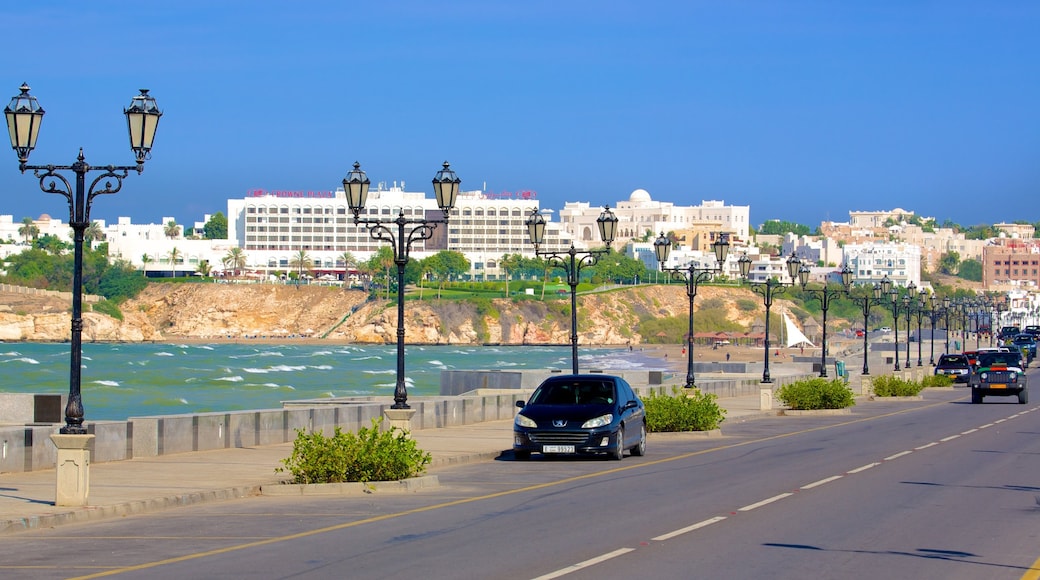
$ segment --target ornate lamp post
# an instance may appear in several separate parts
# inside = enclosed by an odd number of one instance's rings
[[[917,366],[919,367],[923,366],[922,353],[922,340],[923,342],[922,326],[923,318],[925,314],[925,297],[919,294],[916,303],[914,306],[914,314],[917,324]]]
[[[694,388],[695,384],[693,351],[694,343],[694,302],[697,292],[698,284],[708,280],[720,271],[727,258],[729,249],[728,235],[719,231],[712,246],[717,263],[717,268],[697,269],[691,261],[686,268],[664,268],[671,250],[671,241],[667,239],[663,233],[654,241],[654,248],[656,257],[661,267],[661,271],[669,273],[671,278],[680,279],[685,282],[689,301],[688,316],[687,349],[687,375],[685,388]]]
[[[802,265],[798,272],[798,280],[804,292],[809,293],[815,298],[820,301],[822,313],[821,369],[819,377],[827,378],[827,369],[826,358],[828,350],[827,341],[827,314],[831,300],[843,292],[845,288],[829,286],[825,283],[821,289],[808,289],[806,286],[808,282],[810,272],[808,266]],[[851,280],[852,271],[846,264],[841,271],[842,281],[844,287],[846,279]]]
[[[944,352],[949,353],[950,320],[950,313],[952,309],[952,302],[949,296],[945,296],[942,301],[942,311],[945,316],[945,331],[944,329],[945,339]]]
[[[546,226],[545,218],[534,208],[526,222],[530,239],[535,246],[535,255],[546,258],[550,266],[561,268],[566,272],[571,298],[571,333],[570,338],[572,353],[572,372],[577,375],[579,371],[578,358],[578,337],[576,307],[576,294],[582,268],[595,265],[601,256],[608,253],[616,234],[618,219],[607,205],[596,220],[601,239],[606,245],[606,249],[581,252],[576,250],[572,242],[568,251],[564,254],[548,251],[542,252],[537,248],[543,243]]]
[[[405,382],[404,345],[405,340],[404,301],[405,272],[411,247],[416,242],[431,238],[437,224],[447,224],[450,213],[455,204],[461,181],[450,167],[446,160],[441,170],[437,172],[432,181],[438,206],[442,210],[443,218],[406,218],[402,207],[397,218],[361,218],[360,213],[366,204],[370,181],[358,162],[342,181],[355,225],[364,224],[372,239],[389,242],[393,249],[394,261],[397,268],[397,367],[393,409],[409,409]],[[396,232],[390,226],[396,226]]]
[[[81,396],[83,249],[86,229],[90,226],[90,210],[93,199],[99,195],[117,193],[131,170],[142,173],[145,161],[149,159],[158,122],[162,114],[147,89],[141,89],[124,111],[126,116],[131,148],[136,158],[136,165],[93,167],[86,162],[82,147],[73,165],[28,165],[28,156],[35,147],[44,112],[34,96],[29,94],[30,88],[26,83],[20,87],[21,94],[15,96],[4,110],[13,148],[17,153],[20,171],[32,170],[43,192],[59,194],[67,199],[70,212],[69,224],[73,231],[74,251],[72,294],[70,389],[68,402],[65,411],[65,426],[60,429],[61,434],[82,435],[87,433]],[[85,181],[90,172],[100,172],[87,187]],[[74,175],[74,184],[70,182],[61,171],[71,171]]]
[[[762,383],[772,383],[769,368],[770,344],[769,338],[770,326],[770,309],[773,302],[773,297],[784,292],[788,286],[771,276],[764,282],[749,282],[752,291],[763,297],[766,312],[765,317],[764,366]],[[792,253],[786,263],[789,276],[792,280],[793,285],[802,262]],[[742,278],[746,281],[751,269],[752,262],[745,252],[738,261]]]
[[[906,330],[906,356],[904,368],[911,368],[910,353],[911,323],[911,316],[914,303],[914,299],[916,295],[916,287],[911,281],[907,287],[907,291],[902,297],[903,306],[905,310]]]
[[[873,284],[870,292],[860,296],[853,296],[851,292],[852,270],[843,270],[842,276],[843,284],[847,298],[860,307],[863,315],[863,364],[862,375],[869,375],[868,358],[868,334],[869,316],[871,307],[883,305],[889,293],[891,282],[886,276],[878,283]]]

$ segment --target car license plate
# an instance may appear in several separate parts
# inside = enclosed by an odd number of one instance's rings
[[[543,453],[566,453],[571,454],[575,453],[575,445],[545,445],[541,448]]]
[[[1006,388],[1006,384],[991,384],[987,386],[991,389],[1002,389]]]

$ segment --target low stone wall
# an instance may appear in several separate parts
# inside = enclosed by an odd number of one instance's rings
[[[8,284],[0,284],[0,292],[9,293],[14,293],[41,296],[52,296],[65,299],[71,304],[72,296],[72,292],[65,292],[33,288]],[[96,303],[102,300],[104,297],[84,293],[82,299],[84,303]]]

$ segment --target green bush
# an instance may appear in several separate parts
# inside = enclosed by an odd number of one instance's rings
[[[105,314],[117,320],[122,321],[124,318],[117,302],[113,300],[102,300],[91,305],[91,311]]]
[[[923,378],[921,383],[923,388],[936,387],[952,387],[954,383],[954,378],[944,375],[928,375]]]
[[[407,431],[394,427],[386,431],[380,431],[380,419],[373,419],[371,427],[363,427],[356,433],[342,431],[340,427],[336,427],[332,437],[326,437],[322,432],[305,433],[303,429],[297,429],[292,454],[282,461],[285,467],[275,468],[278,473],[289,471],[293,476],[292,482],[300,484],[348,482],[397,481],[422,474],[432,458],[430,454],[419,449],[415,440],[407,437]]]
[[[797,381],[783,386],[776,392],[776,398],[793,410],[841,409],[853,406],[855,402],[853,393],[841,377],[831,380],[817,377],[815,378]]]
[[[883,375],[873,379],[871,383],[874,395],[879,397],[902,396],[914,396],[919,395],[924,386],[920,383],[912,382],[904,380],[893,375]]]
[[[717,404],[717,395],[708,393],[704,393],[697,389],[688,390],[675,386],[671,396],[653,393],[643,400],[646,408],[647,426],[649,432],[705,431],[717,429],[724,419],[726,411]]]

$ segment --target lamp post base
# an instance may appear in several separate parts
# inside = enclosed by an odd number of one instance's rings
[[[81,507],[87,505],[89,493],[89,446],[94,439],[95,435],[51,434],[51,440],[57,448],[56,491],[55,506]]]
[[[415,409],[408,408],[404,409],[396,408],[391,408],[383,410],[384,416],[387,418],[390,429],[397,428],[406,433],[411,431],[411,418],[417,413]]]

